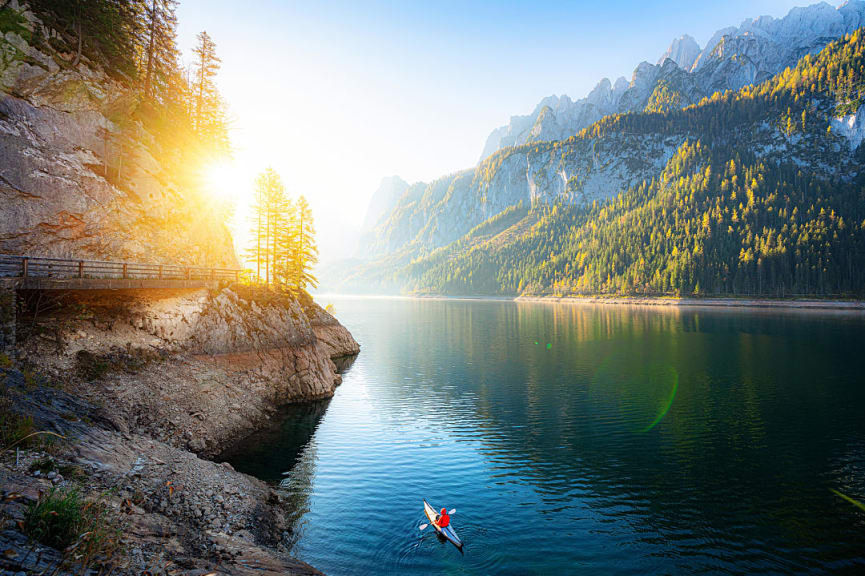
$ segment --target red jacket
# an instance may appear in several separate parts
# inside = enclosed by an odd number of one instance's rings
[[[437,525],[441,528],[444,528],[448,526],[450,520],[449,515],[445,514],[440,515]]]

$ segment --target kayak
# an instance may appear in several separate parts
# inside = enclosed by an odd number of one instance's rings
[[[438,513],[424,498],[423,503],[425,512],[432,526],[443,536],[458,548],[462,548],[463,544],[451,525],[449,525],[443,529],[438,526],[435,522]]]

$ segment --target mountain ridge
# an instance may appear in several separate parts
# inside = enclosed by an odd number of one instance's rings
[[[643,60],[634,70],[626,87],[620,78],[607,96],[605,86],[613,84],[604,77],[586,97],[574,100],[567,96],[549,96],[542,100],[528,116],[512,115],[509,124],[495,129],[488,138],[481,155],[481,161],[500,148],[531,141],[563,139],[608,114],[637,111],[645,105],[659,76],[668,76],[671,72],[662,73],[668,57],[683,71],[696,76],[685,82],[693,88],[683,105],[694,103],[718,90],[738,89],[748,84],[762,81],[792,65],[804,55],[820,49],[831,40],[865,25],[865,2],[853,0],[835,8],[824,2],[805,7],[794,7],[782,18],[763,16],[744,20],[740,26],[718,29],[702,49],[688,34],[674,40],[655,65]],[[555,125],[548,122],[546,131],[532,131],[544,106],[549,106],[557,112]],[[745,61],[731,66],[738,56],[744,57]]]
[[[372,285],[385,290],[447,294],[602,293],[677,293],[820,294],[858,293],[863,285],[851,264],[864,256],[863,140],[865,129],[865,32],[860,29],[760,84],[714,94],[688,107],[608,116],[565,140],[529,143],[500,150],[477,167],[433,183],[418,200],[411,218],[422,221],[413,240],[380,259],[351,270],[346,286]],[[518,220],[492,238],[474,241],[468,230],[445,243],[458,216],[476,227],[509,220],[513,207],[524,201],[534,224]],[[641,268],[642,246],[650,247],[657,279]],[[605,236],[596,238],[594,226],[602,224]],[[696,257],[712,250],[717,257]]]
[[[567,160],[555,165],[551,158],[543,160],[525,153],[518,162],[513,156],[514,149],[523,153],[533,145],[546,148],[548,142],[562,142],[575,133],[605,117],[623,113],[615,110],[665,112],[694,104],[726,88],[729,82],[746,87],[752,79],[768,75],[766,68],[777,67],[781,73],[794,53],[808,54],[832,40],[821,34],[840,33],[856,24],[865,24],[865,2],[857,1],[834,8],[825,3],[791,11],[780,19],[764,17],[744,21],[740,28],[719,30],[690,65],[699,74],[682,69],[673,59],[665,58],[661,66],[643,62],[637,66],[630,82],[602,80],[583,101],[572,102],[567,96],[544,98],[537,106],[535,116],[511,119],[532,138],[522,144],[503,147],[472,168],[441,177],[401,198],[387,217],[365,236],[359,252],[369,260],[397,254],[424,255],[459,238],[473,227],[521,200],[530,206],[538,202],[565,201],[573,203],[600,201],[657,173],[682,142],[655,137],[645,150],[637,142],[625,143],[611,156],[610,142],[599,141],[589,149],[578,151],[569,147]],[[799,39],[791,40],[798,30],[806,30]],[[761,63],[759,56],[768,54],[768,63]],[[777,45],[783,39],[786,43],[779,54]],[[683,48],[672,43],[670,53]],[[562,132],[563,125],[572,127]]]

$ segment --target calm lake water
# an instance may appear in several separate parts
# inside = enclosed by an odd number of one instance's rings
[[[233,462],[238,468],[280,485],[297,509],[292,540],[294,554],[332,576],[359,574],[498,574],[865,573],[865,512],[838,494],[865,501],[865,317],[833,313],[659,309],[564,304],[325,298],[363,347],[332,401],[293,408],[282,429],[258,435]],[[463,554],[429,529],[422,532],[424,496],[436,507],[457,508],[451,521],[466,544]]]

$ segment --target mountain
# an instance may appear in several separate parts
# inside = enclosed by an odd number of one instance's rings
[[[481,155],[481,161],[502,148],[529,142],[567,138],[608,114],[639,111],[647,106],[660,86],[678,94],[675,104],[682,107],[695,103],[717,91],[736,90],[748,84],[761,82],[795,64],[803,55],[819,51],[830,41],[865,25],[865,1],[851,1],[837,8],[825,3],[793,9],[783,18],[777,19],[767,16],[745,21],[737,28],[733,27],[718,30],[702,50],[693,38],[687,35],[675,40],[654,66],[644,61],[635,69],[630,82],[621,78],[613,84],[605,78],[584,98],[573,101],[566,96],[544,98],[528,116],[513,116],[508,125],[495,129],[488,138]],[[666,65],[668,59],[676,66]]]
[[[657,62],[658,65],[662,65],[668,59],[672,60],[681,68],[685,70],[690,70],[700,55],[701,49],[698,43],[690,36],[686,34],[672,42],[670,46]]]
[[[665,113],[696,104],[713,94],[767,80],[795,63],[803,56],[817,52],[832,40],[865,25],[865,2],[857,1],[834,8],[825,3],[791,10],[783,19],[764,17],[746,21],[738,28],[720,29],[695,57],[695,42],[686,36],[674,41],[660,65],[641,63],[636,69],[630,82],[620,79],[613,83],[604,78],[586,98],[575,102],[565,96],[544,98],[531,116],[513,118],[510,126],[497,129],[498,139],[491,149],[503,146],[473,168],[444,176],[423,187],[409,188],[393,209],[363,240],[359,252],[367,259],[396,258],[400,261],[421,256],[460,238],[482,222],[517,204],[564,203],[579,205],[605,201],[621,191],[657,176],[682,143],[681,134],[661,134],[573,140],[573,135],[605,117],[630,111]],[[691,63],[687,70],[679,65]]]
[[[565,140],[529,143],[500,150],[475,168],[438,180],[412,201],[412,218],[399,218],[416,232],[414,238],[385,257],[351,271],[346,286],[375,286],[382,290],[456,294],[591,293],[817,295],[863,295],[865,272],[857,263],[865,261],[865,150],[861,145],[865,132],[865,31],[859,29],[762,83],[713,95],[690,107],[610,115]],[[457,235],[458,221],[475,224]]]
[[[362,228],[364,232],[372,229],[385,214],[390,212],[409,185],[398,176],[384,177],[371,198],[363,223]]]

